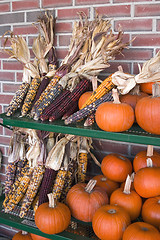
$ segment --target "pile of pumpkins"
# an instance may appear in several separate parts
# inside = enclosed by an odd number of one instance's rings
[[[87,183],[77,183],[68,192],[65,203],[55,203],[51,193],[49,196],[49,203],[44,203],[39,206],[35,214],[35,223],[42,232],[49,234],[54,234],[59,233],[68,228],[72,216],[77,219],[84,222],[92,222],[93,230],[98,238],[102,240],[155,240],[153,239],[160,240],[160,157],[160,153],[153,150],[153,146],[149,145],[146,150],[139,152],[132,161],[123,155],[114,153],[106,155],[103,159],[101,165],[102,174],[94,177]],[[31,234],[29,234],[33,240],[41,239],[45,240],[46,238]],[[12,238],[15,240],[19,238]]]
[[[135,88],[126,95],[118,95],[117,91],[113,89],[113,94],[114,102],[106,102],[101,104],[97,109],[95,114],[95,118],[96,122],[100,129],[110,132],[120,132],[128,130],[132,126],[134,122],[137,122],[140,127],[146,131],[150,133],[159,135],[160,133],[160,86],[159,82],[154,84],[151,82],[147,83],[143,83],[139,85],[137,84]]]

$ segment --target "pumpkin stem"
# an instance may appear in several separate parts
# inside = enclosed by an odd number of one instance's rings
[[[119,99],[119,95],[117,89],[112,89],[113,103],[118,104],[120,104],[121,103]]]
[[[103,182],[104,182],[108,179],[106,177],[102,177],[101,180]]]
[[[153,162],[151,158],[147,158],[146,162],[147,160],[147,167],[153,167]]]
[[[97,180],[95,180],[91,179],[88,183],[86,187],[85,186],[85,191],[89,193],[91,193],[91,192],[95,186],[97,182]]]
[[[134,181],[134,179],[135,173],[133,172],[130,177],[132,182]]]
[[[110,209],[109,208],[108,213],[115,214],[116,212],[116,210],[114,209]]]
[[[56,201],[54,197],[53,193],[51,193],[47,195],[49,200],[49,207],[51,208],[55,208],[56,206]]]
[[[27,232],[22,230],[22,235],[27,235],[29,233]]]
[[[158,200],[158,204],[160,204],[160,200]]]
[[[128,194],[130,194],[131,185],[132,181],[131,177],[128,175],[126,179],[124,188],[123,193]]]
[[[153,146],[152,145],[148,145],[147,148],[147,157],[149,157],[153,156]]]
[[[156,84],[155,82],[152,86],[152,97],[160,97],[160,84],[156,82]]]

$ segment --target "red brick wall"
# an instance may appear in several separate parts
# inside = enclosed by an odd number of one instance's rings
[[[125,41],[131,40],[132,38],[137,37],[134,41],[130,43],[129,49],[124,50],[123,55],[118,56],[114,62],[111,62],[111,66],[107,69],[107,73],[111,73],[117,70],[118,65],[122,65],[125,71],[134,74],[138,73],[137,63],[143,64],[143,62],[151,58],[160,48],[160,1],[150,0],[75,0],[42,0],[12,1],[2,0],[0,3],[0,37],[8,30],[12,30],[15,34],[20,34],[25,37],[30,47],[31,47],[32,40],[37,34],[37,30],[33,27],[32,23],[37,20],[37,16],[46,9],[52,10],[57,18],[56,31],[56,47],[59,60],[63,59],[67,53],[69,41],[72,31],[73,20],[78,18],[77,11],[84,11],[87,15],[89,19],[93,19],[96,11],[112,19],[111,21],[113,30],[116,33],[120,24],[123,28]],[[9,60],[7,55],[0,52],[0,112],[4,112],[14,93],[20,84],[22,75],[22,65],[13,60]],[[118,152],[123,154],[132,159],[137,152],[147,147],[144,145],[139,145],[106,141],[95,140],[95,144],[94,145],[97,156],[101,159],[107,152]],[[5,175],[5,169],[7,161],[7,151],[10,138],[10,131],[0,126],[0,148],[3,153],[3,161],[0,178],[3,182]],[[2,49],[2,41],[1,39],[0,46]],[[104,73],[102,77],[105,77]]]

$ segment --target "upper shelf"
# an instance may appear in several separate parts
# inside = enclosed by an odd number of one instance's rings
[[[0,118],[3,119],[3,125],[8,126],[12,126],[24,128],[28,128],[33,129],[46,131],[63,133],[66,134],[70,134],[95,138],[105,139],[117,141],[130,142],[140,144],[151,145],[160,146],[160,135],[154,135],[147,132],[146,132],[142,129],[136,124],[133,125],[132,128],[124,132],[119,133],[111,132],[107,132],[99,129],[97,125],[95,124],[92,126],[88,127],[84,127],[83,124],[85,122],[79,122],[75,124],[71,124],[66,126],[62,120],[54,121],[54,123],[53,123],[46,121],[47,122],[36,121],[32,119],[25,117],[19,117],[18,113],[14,114],[14,116],[8,117],[3,113],[4,114],[0,114]]]

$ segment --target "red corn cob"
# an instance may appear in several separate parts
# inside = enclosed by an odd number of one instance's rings
[[[68,124],[76,122],[81,120],[95,112],[99,105],[104,102],[108,101],[112,101],[113,97],[112,99],[112,94],[111,92],[104,95],[104,96],[92,103],[82,109],[81,109],[73,114],[68,118],[65,120],[65,124]]]
[[[63,115],[62,120],[65,120],[66,119],[71,115],[78,110],[78,101],[73,105],[72,105],[68,111]]]
[[[43,203],[48,202],[48,197],[47,195],[52,192],[53,184],[54,184],[54,180],[56,176],[57,172],[54,170],[50,168],[46,168],[45,171],[42,181],[42,182],[39,193],[39,201],[38,205],[40,206]]]
[[[79,82],[73,91],[72,91],[65,102],[64,102],[60,105],[49,119],[49,121],[53,121],[57,119],[58,119],[64,115],[73,104],[75,104],[75,103],[79,98],[83,92],[85,92],[88,88],[89,90],[90,85],[90,81],[85,79],[86,80],[81,80],[80,83]]]
[[[49,118],[53,111],[55,111],[58,106],[67,98],[70,93],[70,91],[68,90],[64,90],[49,106],[45,108],[42,114],[41,116],[40,114],[40,119],[43,121],[47,120]]]

